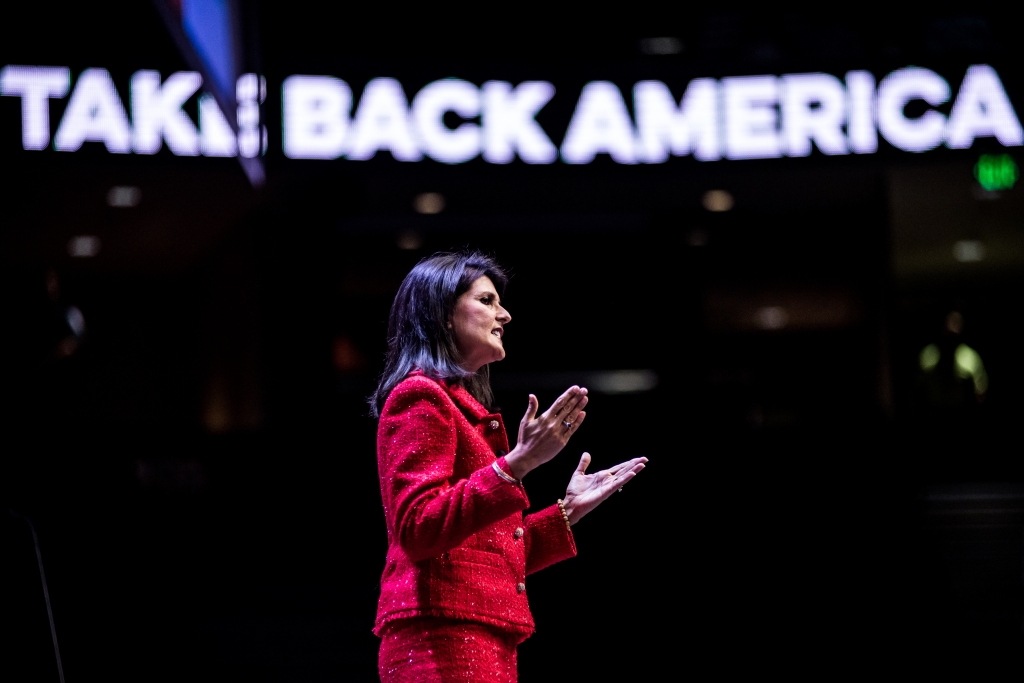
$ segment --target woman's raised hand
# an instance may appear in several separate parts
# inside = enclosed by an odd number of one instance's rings
[[[572,386],[557,399],[547,411],[538,415],[539,403],[535,395],[530,394],[527,410],[520,424],[517,445],[506,457],[506,461],[516,479],[521,479],[530,471],[554,458],[565,446],[572,434],[576,432],[586,416],[584,409],[588,402],[587,389],[576,386]]]
[[[566,493],[564,505],[570,524],[574,524],[618,490],[645,468],[646,457],[635,458],[588,476],[585,472],[591,461],[590,453],[583,453],[579,464],[571,478]]]

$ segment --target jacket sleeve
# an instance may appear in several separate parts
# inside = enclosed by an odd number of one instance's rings
[[[555,563],[575,556],[577,551],[572,533],[567,527],[556,504],[535,513],[526,516],[525,523],[526,574],[531,574]]]
[[[414,378],[404,381],[392,392],[381,415],[378,433],[378,460],[382,497],[388,526],[403,551],[415,562],[434,557],[462,543],[468,537],[495,522],[525,509],[529,503],[522,486],[511,484],[498,477],[490,463],[474,472],[467,478],[454,480],[457,439],[455,407],[435,382],[425,378]]]

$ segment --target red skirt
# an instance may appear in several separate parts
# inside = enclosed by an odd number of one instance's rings
[[[517,681],[516,646],[524,637],[484,624],[431,617],[422,617],[400,620],[389,624],[383,633],[379,657],[379,673],[382,683],[474,683],[478,682],[513,683]]]

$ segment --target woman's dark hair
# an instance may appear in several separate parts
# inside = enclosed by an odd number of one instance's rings
[[[388,348],[384,369],[377,388],[369,400],[372,415],[378,418],[390,391],[412,371],[418,369],[430,377],[459,383],[489,410],[493,404],[493,395],[490,385],[488,364],[473,373],[462,368],[452,329],[448,325],[457,300],[481,276],[489,277],[500,296],[504,294],[508,276],[493,259],[477,251],[467,251],[456,253],[438,253],[421,260],[403,280],[391,309],[388,327]]]

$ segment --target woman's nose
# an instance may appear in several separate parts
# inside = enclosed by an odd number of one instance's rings
[[[511,321],[511,316],[509,312],[503,307],[499,306],[500,310],[497,316],[497,320],[503,324],[507,323]]]

